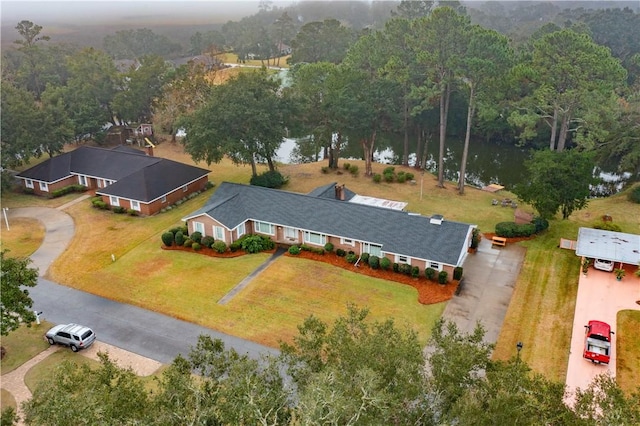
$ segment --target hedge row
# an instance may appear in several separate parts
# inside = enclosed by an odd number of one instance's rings
[[[140,213],[138,211],[131,209],[127,209],[120,206],[116,206],[112,207],[108,204],[103,201],[99,196],[91,199],[91,203],[93,208],[104,210],[110,210],[114,213],[119,214],[127,214],[131,216],[139,216]]]
[[[496,224],[495,229],[495,234],[500,237],[504,237],[508,238],[513,237],[527,237],[541,232],[547,229],[549,225],[548,221],[546,219],[539,217],[535,217],[530,223],[524,224],[517,224],[514,222],[501,222]]]
[[[68,194],[68,193],[77,192],[79,193],[84,192],[88,189],[86,186],[78,184],[74,184],[52,191],[49,196],[51,198],[55,198]]]

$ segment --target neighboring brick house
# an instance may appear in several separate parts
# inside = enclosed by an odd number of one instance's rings
[[[83,185],[102,197],[103,201],[112,206],[117,206],[138,211],[144,215],[152,215],[194,192],[204,189],[208,181],[208,170],[162,158],[150,156],[141,151],[132,148],[121,146],[111,149],[83,146],[69,152],[56,156],[20,173],[16,177],[22,180],[22,185],[39,195],[48,195],[53,191],[74,184]]]
[[[321,187],[308,194],[301,194],[267,188],[223,182],[217,189],[204,207],[183,218],[186,222],[190,233],[197,231],[229,244],[244,235],[253,233],[267,235],[278,243],[288,245],[301,244],[322,247],[329,242],[336,247],[359,254],[366,252],[380,257],[385,256],[392,262],[409,264],[418,267],[421,272],[428,267],[447,272],[451,280],[454,268],[462,265],[467,255],[475,225],[449,221],[438,215],[428,217],[405,211],[351,202],[357,195],[342,186],[332,184]]]

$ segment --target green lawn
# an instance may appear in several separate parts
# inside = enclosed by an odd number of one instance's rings
[[[617,316],[616,345],[617,356],[616,371],[617,381],[623,390],[630,392],[635,391],[640,393],[640,332],[640,310],[626,310],[618,312]]]
[[[43,321],[40,325],[34,324],[30,327],[22,326],[17,330],[11,333],[7,336],[2,336],[2,345],[6,350],[6,355],[0,362],[0,374],[4,375],[14,370],[39,353],[47,349],[49,345],[43,338],[46,331],[53,325]]]

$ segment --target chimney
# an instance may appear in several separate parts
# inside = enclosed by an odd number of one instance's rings
[[[343,184],[340,189],[340,200],[344,201],[345,199],[345,184]]]
[[[146,151],[146,155],[152,157],[154,156],[153,150],[153,146],[149,145],[146,145],[145,147]]]
[[[334,188],[335,192],[335,199],[339,200],[340,198],[340,194],[339,196],[340,190],[340,189],[339,185],[336,184]]]

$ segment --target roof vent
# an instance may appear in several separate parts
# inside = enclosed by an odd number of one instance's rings
[[[432,224],[441,225],[444,219],[445,218],[441,215],[432,215],[430,219],[430,223]]]

